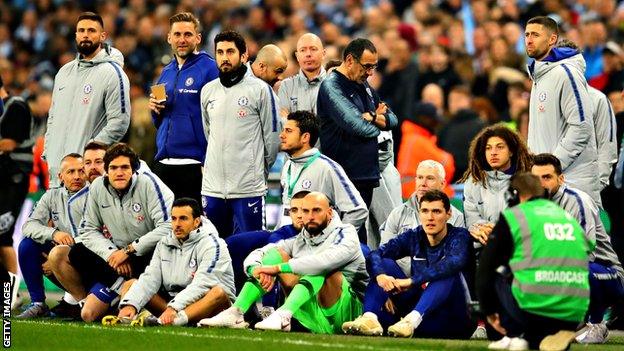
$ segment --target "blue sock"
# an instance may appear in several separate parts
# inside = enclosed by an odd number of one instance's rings
[[[43,273],[42,266],[44,259],[42,253],[49,252],[49,249],[46,250],[45,246],[36,242],[29,238],[23,238],[18,247],[18,254],[20,269],[23,277],[28,289],[31,300],[31,302],[45,302],[45,293],[43,279]]]

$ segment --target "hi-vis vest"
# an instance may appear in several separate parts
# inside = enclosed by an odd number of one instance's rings
[[[512,287],[512,293],[521,309],[531,313],[561,320],[579,322],[583,320],[589,305],[588,254],[594,244],[586,241],[583,230],[576,220],[554,203],[547,200],[540,199],[526,202],[512,208],[506,209],[503,214],[509,225],[514,245],[514,250],[509,264],[514,276]]]

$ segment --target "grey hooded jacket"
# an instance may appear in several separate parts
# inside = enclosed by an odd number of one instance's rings
[[[208,142],[201,191],[202,195],[226,199],[262,196],[266,193],[268,172],[276,157],[280,146],[279,134],[282,128],[278,113],[277,98],[269,84],[247,73],[239,83],[229,88],[222,85],[218,78],[204,85],[201,92],[201,107],[205,134]]]
[[[202,225],[197,229],[191,232],[188,239],[181,243],[172,232],[162,238],[156,247],[149,265],[121,301],[120,305],[132,305],[139,311],[161,288],[174,298],[167,305],[177,311],[182,310],[200,299],[212,288],[218,286],[222,288],[233,302],[235,296],[234,277],[229,252],[225,241],[219,237],[216,229],[208,219],[202,218]]]
[[[48,190],[40,199],[36,204],[31,214],[22,227],[22,232],[23,236],[31,239],[38,243],[43,244],[53,240],[53,235],[57,230],[71,234],[75,239],[78,234],[78,227],[83,216],[88,195],[89,187],[86,186],[77,192],[71,193],[64,187],[54,188]],[[47,225],[51,222],[52,226]]]
[[[570,48],[554,48],[546,59],[533,62],[529,67],[529,73],[534,82],[531,92],[529,111],[528,146],[533,153],[552,153],[561,161],[563,172],[569,184],[588,193],[600,205],[600,184],[597,172],[598,168],[596,140],[593,117],[593,108],[584,76],[585,62],[581,54]]]
[[[319,235],[311,237],[304,228],[297,236],[273,244],[269,244],[259,249],[252,251],[244,261],[245,272],[249,272],[249,268],[261,264],[264,253],[274,247],[283,249],[291,258],[288,262],[294,274],[301,275],[324,275],[340,270],[356,294],[362,299],[369,279],[364,258],[355,228],[349,224],[343,224],[335,213],[329,224]]]
[[[69,153],[75,152],[82,153],[84,147],[89,141],[93,140],[108,144],[120,141],[126,132],[130,122],[130,86],[128,78],[123,70],[123,57],[118,50],[105,46],[91,61],[83,60],[79,55],[72,61],[63,66],[56,75],[45,137],[44,156],[48,163],[50,170],[50,175],[56,175],[62,158]],[[51,176],[51,187],[60,186],[58,178]]]
[[[615,116],[610,102],[607,96],[600,91],[588,85],[588,91],[594,107],[594,114],[593,114],[597,148],[598,154],[598,164],[600,176],[600,190],[604,189],[609,184],[609,180],[613,166],[617,162],[618,158],[616,125]]]
[[[300,191],[318,191],[326,195],[339,212],[343,223],[351,224],[356,228],[360,228],[366,220],[368,215],[368,210],[361,196],[340,165],[326,156],[322,155],[318,149],[312,148],[299,157],[288,158],[283,168],[280,181],[283,189],[282,196],[282,202],[286,207],[290,202],[290,197]],[[316,157],[304,170],[304,166],[312,157]],[[291,192],[289,182],[294,184]]]
[[[486,171],[487,177],[487,188],[485,188],[479,183],[475,183],[471,177],[466,180],[464,188],[464,201],[463,203],[466,226],[470,231],[475,224],[494,223],[498,221],[500,214],[507,206],[504,195],[508,189],[512,175],[507,174],[499,171]]]
[[[170,189],[158,178],[150,173],[133,174],[130,186],[126,193],[120,196],[114,188],[109,184],[107,176],[99,177],[91,184],[85,212],[79,231],[84,245],[89,249],[107,261],[110,255],[118,249],[126,246],[131,243],[139,256],[150,255],[160,239],[171,232],[170,213],[174,196]]]
[[[414,229],[421,224],[418,214],[419,210],[419,205],[416,194],[414,192],[407,201],[393,209],[385,222],[380,226],[381,238],[380,245],[382,245],[406,231],[410,229]],[[461,211],[451,205],[451,218],[446,222],[456,227],[465,227],[464,216]],[[408,257],[397,260],[398,264],[407,276],[411,276],[411,258]]]

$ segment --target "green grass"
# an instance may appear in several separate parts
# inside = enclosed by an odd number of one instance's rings
[[[262,332],[247,330],[210,329],[172,327],[142,328],[120,327],[104,327],[98,324],[68,323],[54,320],[22,321],[12,320],[12,348],[16,350],[87,350],[108,350],[113,351],[124,350],[208,350],[212,351],[225,350],[247,351],[336,350],[389,351],[408,350],[412,351],[423,350],[485,350],[487,341],[463,341],[428,339],[395,339],[384,337],[360,337],[337,335],[317,335],[301,333]],[[591,346],[573,345],[572,350],[624,350],[624,336],[612,336],[607,344]]]

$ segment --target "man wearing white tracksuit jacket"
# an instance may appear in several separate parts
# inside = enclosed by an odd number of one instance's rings
[[[528,56],[536,59],[528,65],[528,71],[534,83],[532,88],[529,109],[528,146],[532,153],[552,153],[561,161],[564,173],[568,183],[588,193],[600,205],[600,182],[596,172],[598,168],[596,142],[593,117],[593,108],[584,76],[585,62],[581,54],[572,48],[561,48],[555,47],[558,36],[558,28],[556,22],[546,17],[537,17],[528,21],[525,38]]]
[[[172,212],[172,226],[174,230],[162,239],[157,245],[150,263],[138,280],[131,282],[131,286],[120,302],[121,306],[131,306],[135,309],[130,311],[134,314],[149,303],[157,293],[166,305],[178,314],[197,302],[206,305],[224,300],[227,308],[235,296],[234,277],[228,247],[223,239],[219,238],[215,227],[207,220],[201,218],[201,208],[197,202],[186,197],[174,201]],[[189,316],[184,312],[185,317],[177,324],[186,324],[190,319],[195,321],[208,316],[207,314],[193,315]],[[193,226],[178,225],[182,220]],[[207,301],[199,301],[205,297],[212,297]],[[214,287],[213,296],[207,296]]]
[[[594,106],[594,123],[598,156],[598,163],[600,178],[600,190],[604,189],[609,183],[609,179],[614,165],[618,159],[616,124],[615,117],[611,104],[607,96],[600,91],[588,85],[588,92]]]

